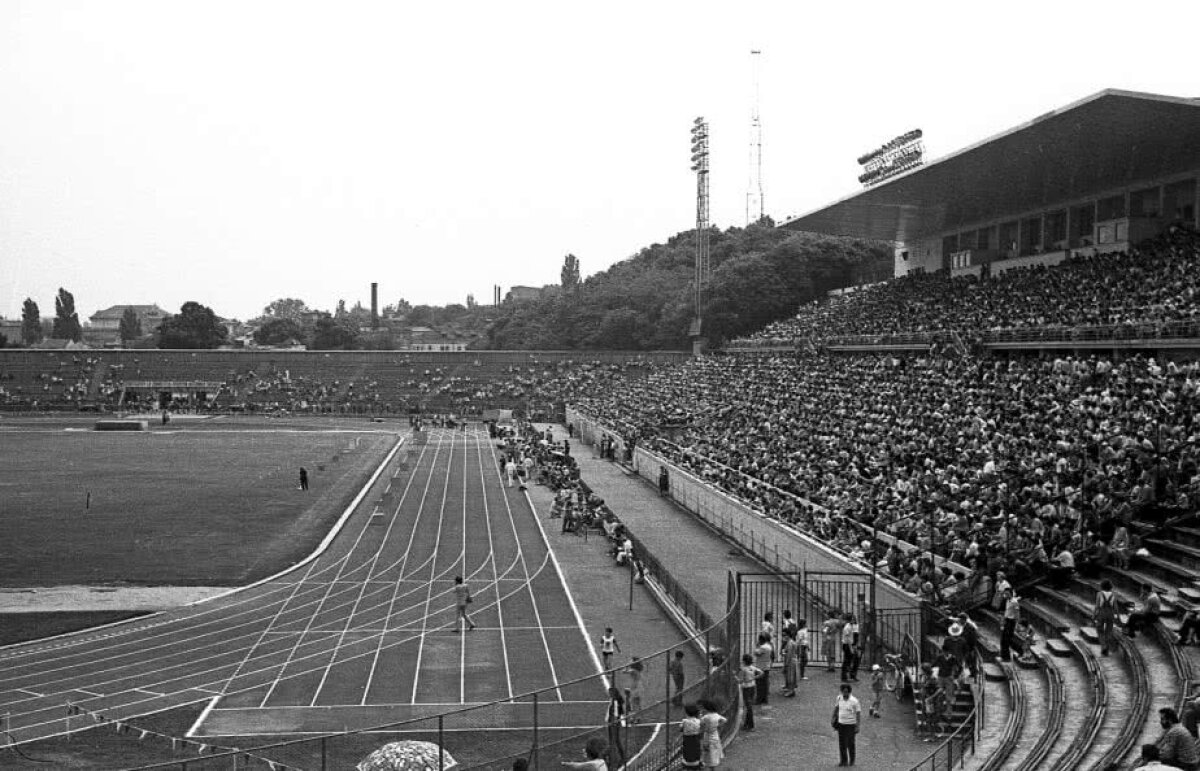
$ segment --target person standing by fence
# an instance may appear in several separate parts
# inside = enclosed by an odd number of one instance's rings
[[[852,686],[848,683],[841,683],[840,692],[833,709],[832,718],[832,727],[837,732],[839,741],[839,767],[851,766],[855,764],[856,748],[856,738],[861,721],[861,707],[857,698],[852,695]]]
[[[755,727],[753,707],[757,699],[757,681],[763,671],[754,665],[754,654],[747,653],[742,655],[742,665],[738,671],[738,681],[742,699],[742,705],[744,714],[742,730],[753,731]]]
[[[859,628],[853,614],[846,613],[845,623],[841,631],[842,655],[843,653],[842,676],[843,681],[857,681],[857,674],[859,663],[859,658],[861,654]]]
[[[674,694],[671,701],[675,705],[682,705],[683,694],[685,687],[685,674],[683,662],[684,656],[684,652],[677,649],[668,664],[668,672],[674,685]]]
[[[720,732],[721,727],[726,723],[726,718],[721,715],[718,707],[712,700],[704,699],[698,702],[701,709],[701,726],[703,731],[702,744],[702,762],[705,768],[712,769],[718,768],[723,759],[723,747]]]
[[[795,696],[797,685],[797,661],[800,644],[796,640],[794,628],[790,629],[785,627],[782,633],[782,651],[781,655],[784,681],[782,693],[784,696],[791,697]]]
[[[826,671],[831,672],[836,671],[837,659],[837,647],[840,639],[843,623],[837,611],[830,611],[830,615],[822,625],[822,653],[826,661]]]

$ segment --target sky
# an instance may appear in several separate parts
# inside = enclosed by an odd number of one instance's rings
[[[924,130],[928,159],[940,157],[1107,87],[1200,98],[1194,39],[1200,24],[1200,1],[1165,0],[1139,12],[1116,2],[896,3],[710,2],[404,2],[0,0],[0,316],[17,317],[27,296],[51,317],[58,286],[73,292],[81,318],[114,304],[157,304],[171,312],[193,299],[229,318],[250,319],[277,297],[299,297],[318,310],[369,300],[370,282],[380,283],[380,304],[490,302],[493,286],[557,284],[565,254],[576,254],[586,277],[695,225],[689,130],[697,115],[709,119],[711,139],[711,221],[720,228],[745,225],[754,84],[751,50],[758,50],[765,211],[778,222],[859,190],[857,157],[912,127]]]

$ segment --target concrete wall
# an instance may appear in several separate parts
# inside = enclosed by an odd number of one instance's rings
[[[1052,266],[1063,262],[1067,257],[1067,251],[1057,251],[1038,255],[1034,255],[994,261],[991,265],[992,276],[998,276],[1011,269],[1036,266]]]

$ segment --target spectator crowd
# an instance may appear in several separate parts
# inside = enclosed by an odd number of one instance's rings
[[[734,345],[793,345],[833,343],[861,336],[918,334],[934,339],[954,331],[970,339],[997,337],[1010,330],[1035,329],[1044,336],[1057,329],[1056,337],[1072,339],[1071,330],[1087,327],[1113,327],[1115,336],[1160,336],[1159,330],[1170,329],[1169,335],[1200,337],[1200,233],[1177,225],[1155,239],[1129,251],[1077,255],[1057,265],[1014,268],[987,280],[972,275],[952,276],[946,271],[931,273],[915,272],[896,280],[877,284],[803,306],[795,317],[771,325]]]

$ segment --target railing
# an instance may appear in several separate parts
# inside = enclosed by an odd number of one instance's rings
[[[975,724],[977,708],[973,708],[970,714],[946,740],[921,761],[912,767],[909,771],[942,771],[955,768],[956,764],[961,767],[967,758],[975,754]]]
[[[985,343],[1056,342],[1076,342],[1138,340],[1171,340],[1200,338],[1200,318],[1171,321],[1147,321],[1117,324],[1068,326],[1062,325],[1034,326],[987,330],[944,330],[920,332],[838,335],[821,338],[820,345],[827,347],[927,345],[951,341],[955,335]],[[780,352],[805,350],[811,343],[811,337],[797,336],[756,339],[738,339],[727,344],[723,350],[734,352],[741,351]]]

